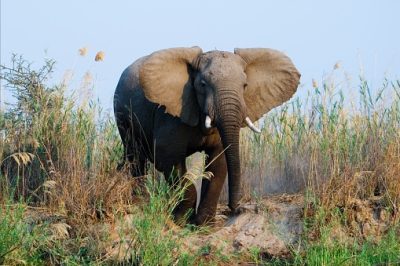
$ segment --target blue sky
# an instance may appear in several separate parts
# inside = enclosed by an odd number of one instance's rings
[[[340,62],[339,76],[351,76],[351,86],[356,88],[360,72],[371,82],[372,86],[378,86],[384,78],[399,78],[400,62],[400,22],[399,18],[400,2],[395,0],[367,1],[287,1],[173,1],[81,1],[73,0],[65,1],[43,0],[30,1],[14,0],[1,0],[1,64],[9,64],[12,53],[18,53],[39,67],[45,57],[55,59],[57,63],[52,82],[60,82],[66,72],[73,73],[70,89],[78,89],[85,73],[89,71],[93,78],[94,96],[98,98],[105,109],[111,108],[114,90],[122,71],[137,58],[157,50],[170,47],[199,45],[205,51],[214,49],[232,51],[236,47],[268,47],[284,51],[289,55],[302,74],[302,86],[298,92],[300,96],[310,89],[312,79],[320,80],[331,72],[334,64]],[[105,52],[105,59],[101,62],[94,62],[95,53],[101,50]],[[82,47],[88,47],[87,57],[80,57],[77,50]],[[2,102],[9,101],[9,94],[3,90]]]

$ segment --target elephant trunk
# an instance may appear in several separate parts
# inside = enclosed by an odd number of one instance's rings
[[[229,199],[229,203],[228,205],[234,213],[239,205],[241,197],[241,175],[239,151],[239,136],[242,120],[243,122],[243,112],[239,101],[233,100],[235,97],[228,97],[226,98],[222,98],[219,107],[217,123],[217,127],[219,131],[225,151],[225,156],[227,164],[228,176]]]

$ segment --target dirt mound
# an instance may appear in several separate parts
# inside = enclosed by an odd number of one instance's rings
[[[346,209],[348,219],[349,235],[360,236],[360,235],[366,239],[370,237],[374,237],[376,241],[379,241],[381,237],[390,227],[391,223],[396,217],[396,206],[393,207],[392,211],[389,211],[388,204],[385,200],[385,198],[380,196],[376,196],[369,199],[351,199]]]
[[[283,196],[271,197],[256,203],[248,203],[243,206],[241,214],[233,217],[227,217],[228,210],[226,206],[220,205],[217,211],[216,225],[209,228],[210,230],[205,233],[191,234],[182,240],[185,249],[192,253],[201,254],[204,256],[211,256],[216,253],[225,256],[229,256],[235,253],[249,252],[256,249],[264,256],[269,257],[286,257],[290,255],[289,246],[297,243],[299,237],[302,231],[302,223],[303,197],[299,195],[285,195]],[[133,241],[125,238],[121,240],[121,232],[128,230],[133,230],[132,225],[133,215],[127,215],[123,220],[112,229],[110,236],[111,244],[107,249],[107,257],[120,261],[126,259],[126,254],[129,254],[129,244]],[[168,225],[169,228],[177,232],[181,229],[173,225]]]
[[[229,212],[225,206],[219,206],[217,213],[217,224],[210,233],[202,235],[196,235],[186,239],[185,243],[188,249],[195,251],[201,247],[208,246],[210,252],[217,251],[221,254],[228,256],[228,255],[239,252],[248,252],[255,249],[267,257],[285,257],[289,256],[289,246],[296,243],[302,231],[302,215],[303,197],[299,195],[283,195],[285,196],[270,197],[259,202],[255,203],[249,203],[243,206],[241,214],[228,218],[225,214]]]
[[[235,216],[228,216],[230,210],[224,205],[219,205],[216,218],[216,225],[182,235],[183,230],[170,220],[164,228],[162,234],[171,234],[180,246],[180,251],[186,251],[190,254],[197,254],[210,261],[223,257],[232,258],[239,256],[241,260],[255,253],[265,259],[278,258],[287,258],[291,256],[293,249],[300,251],[301,247],[300,238],[303,234],[304,222],[304,208],[305,204],[303,195],[299,194],[273,196],[243,205],[241,213]],[[348,242],[355,237],[360,236],[367,238],[373,237],[377,239],[388,229],[394,216],[386,210],[383,198],[377,198],[363,200],[355,199],[343,210],[348,218],[346,224],[337,224],[331,233],[332,240]],[[97,250],[104,260],[110,262],[124,262],[132,260],[133,250],[137,241],[134,234],[137,230],[134,224],[138,213],[125,215],[122,219],[104,221],[91,225],[86,233],[92,240],[96,240]],[[29,209],[26,214],[26,220],[33,226],[45,223],[48,224],[53,240],[67,240],[75,235],[73,226],[68,225],[68,218],[62,215],[47,213],[38,209]],[[312,241],[313,230],[306,233]]]

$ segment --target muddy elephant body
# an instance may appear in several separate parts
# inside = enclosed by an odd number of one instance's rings
[[[173,48],[158,51],[137,60],[122,73],[114,95],[114,110],[118,128],[125,150],[125,160],[131,164],[133,176],[144,175],[145,163],[148,159],[167,177],[172,176],[173,171],[180,176],[186,172],[185,158],[198,151],[206,151],[208,170],[213,174],[212,179],[203,179],[198,211],[192,215],[192,222],[202,224],[213,220],[220,193],[227,174],[228,174],[229,206],[233,212],[238,208],[241,195],[241,186],[239,148],[239,132],[241,127],[248,126],[255,131],[259,131],[251,121],[258,120],[264,113],[286,101],[293,95],[298,86],[300,75],[289,58],[282,53],[275,50],[263,48],[245,49],[235,49],[234,53],[222,51],[212,51],[204,53],[198,46],[190,48]],[[196,191],[194,185],[189,185],[185,193],[185,197],[174,212],[178,220],[185,213],[196,206]]]

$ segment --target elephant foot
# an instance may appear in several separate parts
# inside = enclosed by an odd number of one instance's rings
[[[188,222],[189,220],[189,223],[192,219],[194,211],[192,208],[186,209],[188,208],[181,208],[178,206],[173,212],[173,217],[176,224],[180,226],[185,226]]]
[[[234,208],[231,208],[230,206],[230,216],[237,216],[246,211],[242,208],[244,207],[238,206]]]
[[[122,171],[122,169],[123,169],[125,165],[125,161],[121,161],[123,162],[118,163],[117,168],[116,167],[117,171]]]
[[[246,203],[248,204],[242,204],[238,205],[236,208],[232,209],[231,207],[229,213],[227,213],[227,215],[232,216],[237,216],[244,213],[258,213],[259,211],[259,206],[256,204]]]
[[[213,217],[209,217],[205,218],[201,217],[196,217],[193,222],[193,224],[194,224],[198,226],[213,226],[215,223],[215,216]]]
[[[200,210],[197,215],[194,216],[193,218],[194,218],[192,222],[193,223],[196,225],[201,226],[205,225],[207,226],[211,226],[215,224],[215,220],[216,210],[214,211],[210,210],[202,211]]]

